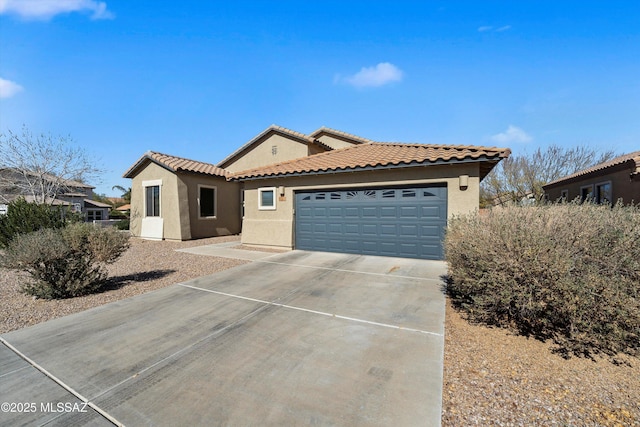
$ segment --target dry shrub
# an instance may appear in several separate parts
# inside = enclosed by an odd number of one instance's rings
[[[16,236],[9,244],[2,263],[4,267],[26,271],[34,281],[23,285],[23,292],[41,298],[50,299],[76,297],[100,291],[107,276],[104,265],[114,261],[128,248],[128,235],[113,229],[102,229],[86,223],[76,223],[61,229],[42,229],[35,232]]]
[[[567,357],[573,354],[590,357],[595,354],[614,356],[619,353],[638,355],[640,351],[640,207],[618,205],[613,207],[590,204],[571,203],[527,207],[513,206],[493,209],[485,216],[473,215],[457,217],[450,222],[445,241],[446,258],[449,264],[450,276],[447,290],[454,303],[466,312],[470,320],[503,327],[544,340],[551,339],[556,345],[555,350]]]

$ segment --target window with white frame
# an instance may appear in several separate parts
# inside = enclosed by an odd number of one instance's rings
[[[216,218],[216,187],[205,186],[203,185],[199,185],[199,195],[198,199],[199,205],[199,218]]]
[[[267,188],[261,188],[258,190],[259,194],[259,210],[276,210],[276,197],[275,199],[276,191],[276,187],[269,187]]]
[[[610,181],[608,182],[599,183],[595,185],[595,193],[594,198],[597,203],[602,204],[608,204],[612,203],[612,184]]]
[[[563,189],[565,190],[561,190],[560,195],[561,200],[566,201],[568,201],[568,197],[569,197],[568,193],[568,189]]]
[[[143,182],[144,191],[145,197],[145,217],[161,217],[160,210],[161,205],[160,200],[160,193],[161,183],[158,179],[153,181],[147,181]]]

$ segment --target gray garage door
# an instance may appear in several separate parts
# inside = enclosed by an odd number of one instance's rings
[[[295,227],[295,243],[297,249],[430,259],[443,259],[443,248],[442,244],[447,215],[447,186],[426,186],[406,188],[378,188],[350,190],[302,192],[296,192]]]

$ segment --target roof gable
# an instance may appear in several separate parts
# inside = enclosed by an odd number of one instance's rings
[[[336,139],[350,145],[353,145],[369,143],[375,142],[373,141],[362,137],[326,127],[322,127],[308,135],[310,137],[317,140],[323,140],[327,137],[330,139]]]
[[[218,167],[225,168],[230,165],[250,151],[255,147],[268,139],[272,134],[278,134],[286,138],[306,145],[313,144],[318,146],[324,150],[331,150],[332,148],[304,134],[276,125],[271,125],[269,127],[218,163]]]
[[[133,178],[141,168],[144,168],[150,161],[172,172],[186,172],[197,173],[214,176],[226,177],[229,173],[223,169],[211,164],[170,155],[151,151],[147,151],[136,163],[123,174],[123,178]]]
[[[601,163],[556,180],[546,184],[543,188],[585,176],[611,168],[628,163],[631,170],[631,175],[640,174],[640,151],[636,151],[631,153],[619,156],[606,162]]]
[[[311,174],[323,172],[340,172],[393,167],[406,167],[430,164],[437,164],[467,161],[475,161],[494,162],[487,168],[482,170],[483,178],[498,161],[509,156],[511,152],[506,148],[485,147],[479,146],[416,144],[382,143],[367,143],[318,154],[307,157],[249,170],[243,171],[230,175],[230,179],[240,180],[254,178],[267,178],[279,176]]]

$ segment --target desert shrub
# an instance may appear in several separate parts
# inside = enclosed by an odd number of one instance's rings
[[[84,295],[99,291],[103,287],[107,274],[103,266],[116,260],[128,248],[128,235],[109,228],[101,228],[85,223],[76,223],[62,229],[44,229],[15,237],[7,247],[3,263],[4,267],[26,271],[34,281],[23,285],[23,291],[27,294],[46,299],[66,298]]]
[[[60,228],[65,226],[66,220],[60,209],[45,204],[27,203],[24,198],[19,198],[9,204],[7,215],[0,215],[0,247],[6,247],[9,243],[16,235],[29,233],[44,228]]]
[[[445,250],[450,272],[447,290],[454,304],[464,310],[470,320],[512,329],[522,334],[545,340],[550,338],[556,345],[555,350],[566,356],[604,354],[611,356],[621,353],[636,355],[640,353],[640,236],[640,208],[620,205],[613,207],[590,204],[569,203],[543,206],[497,208],[482,216],[476,214],[454,218],[449,225],[445,241]]]
[[[128,219],[124,219],[115,223],[115,228],[119,230],[129,230],[130,228],[130,220]]]

